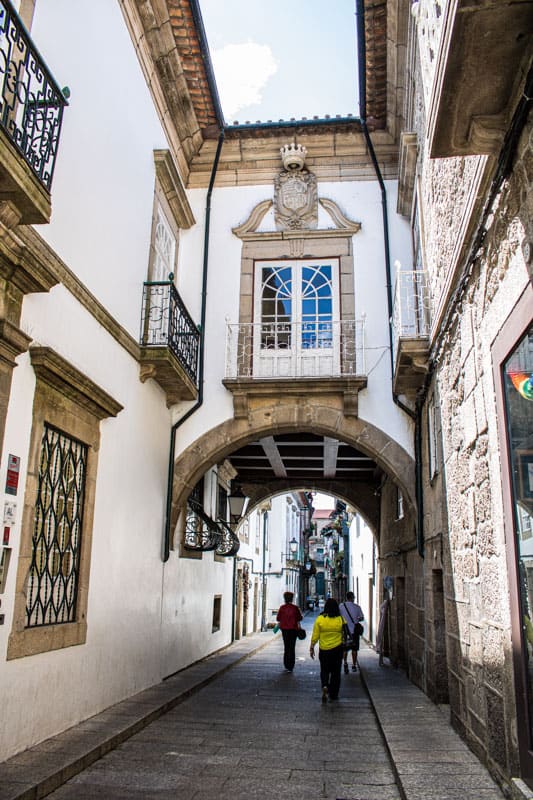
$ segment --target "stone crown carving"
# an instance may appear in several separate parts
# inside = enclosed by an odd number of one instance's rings
[[[280,152],[284,168],[289,171],[299,170],[303,169],[307,152],[307,148],[302,145],[299,145],[295,143],[290,143],[280,148]]]

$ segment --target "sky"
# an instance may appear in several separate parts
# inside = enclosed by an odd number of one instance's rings
[[[241,0],[199,0],[222,107],[226,123],[288,120],[292,118],[358,115],[355,10],[355,0]]]

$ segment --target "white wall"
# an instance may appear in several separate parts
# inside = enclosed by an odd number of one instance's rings
[[[387,302],[381,203],[381,195],[376,181],[318,183],[318,195],[334,200],[348,217],[361,222],[361,231],[353,237],[356,305],[356,317],[366,316],[366,339],[368,387],[359,393],[359,417],[375,425],[401,444],[408,452],[412,453],[412,433],[406,415],[392,402]],[[204,405],[179,429],[178,444],[182,450],[207,430],[233,417],[232,395],[222,385],[225,361],[225,333],[226,319],[233,323],[238,322],[242,241],[231,233],[231,228],[241,224],[261,200],[273,197],[273,186],[215,188],[212,198],[210,226],[211,230],[207,303],[205,386]],[[179,288],[195,319],[199,319],[200,299],[194,289],[194,270],[201,247],[201,225],[197,226],[181,236],[179,267]],[[390,235],[391,257],[408,265],[411,261],[409,225],[394,213],[396,201],[396,182],[387,182],[390,219]],[[203,218],[206,192],[195,189],[189,194],[197,222]]]
[[[361,516],[356,514],[351,522],[349,543],[350,551],[350,584],[349,589],[354,592],[356,601],[361,607],[365,617],[364,626],[365,630],[364,636],[374,641],[377,628],[379,606],[377,594],[378,584],[377,564],[373,564],[374,556],[373,544],[374,540],[372,531]],[[375,584],[373,593],[371,595],[369,583],[374,570]],[[372,632],[369,625],[371,615],[374,622]]]
[[[87,619],[87,644],[6,662],[7,640],[11,628],[30,437],[35,379],[28,353],[18,356],[7,415],[0,484],[4,488],[8,453],[21,457],[16,525],[11,534],[12,557],[1,607],[7,623],[0,627],[0,685],[2,689],[2,724],[0,728],[0,759],[5,758],[158,681],[162,674],[160,639],[169,640],[172,631],[162,611],[163,566],[161,560],[171,418],[163,392],[155,382],[139,383],[139,363],[60,285],[45,293],[25,296],[20,326],[33,342],[51,347],[125,407],[116,418],[103,420],[97,475]],[[68,83],[72,94],[65,115],[52,193],[53,207],[52,223],[37,229],[69,267],[136,340],[140,324],[141,288],[147,269],[154,190],[153,149],[166,144],[117,3],[101,0],[53,0],[38,3],[31,35],[61,87]],[[173,652],[163,667],[171,671],[196,652],[187,641],[179,653]],[[187,581],[182,581],[182,593],[187,591]],[[205,639],[203,656],[211,643]]]
[[[109,0],[38,0],[32,27],[32,37],[60,87],[69,86],[71,94],[64,116],[52,190],[53,209],[51,224],[38,227],[39,232],[99,300],[135,338],[139,336],[142,283],[146,278],[152,214],[154,182],[153,149],[168,147],[118,4]]]

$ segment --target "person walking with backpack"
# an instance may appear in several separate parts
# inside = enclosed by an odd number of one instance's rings
[[[352,671],[357,672],[357,658],[360,636],[363,632],[363,627],[361,623],[364,619],[364,615],[360,606],[354,602],[354,593],[350,591],[347,593],[345,602],[341,603],[339,607],[341,613],[347,623],[349,634],[349,641],[345,644],[344,655],[344,672],[346,675],[349,671],[348,664],[348,652],[351,651],[352,655]]]

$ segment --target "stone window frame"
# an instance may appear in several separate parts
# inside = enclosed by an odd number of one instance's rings
[[[335,237],[313,240],[312,232],[305,232],[298,242],[298,247],[291,247],[286,240],[262,242],[245,242],[242,252],[241,265],[241,280],[239,314],[239,324],[254,323],[255,281],[256,263],[269,261],[300,262],[311,260],[329,259],[338,261],[339,271],[337,278],[339,320],[355,320],[355,281],[352,243],[350,239]]]
[[[212,633],[220,631],[221,625],[222,596],[223,595],[218,594],[213,596],[213,610],[212,629]]]
[[[13,621],[8,643],[7,656],[8,660],[60,649],[85,643],[87,632],[87,612],[97,470],[100,441],[100,421],[109,417],[116,417],[123,407],[107,393],[53,350],[47,347],[30,347],[29,354],[36,378],[26,480],[24,496],[21,537],[17,569]],[[45,424],[51,425],[88,446],[86,480],[75,621],[36,627],[26,628],[26,588],[32,556],[32,546],[42,441]]]
[[[402,491],[400,487],[396,486],[395,505],[395,521],[400,521],[405,518],[404,499]]]
[[[174,255],[173,281],[176,286],[176,271],[178,262],[179,240],[180,229],[187,229],[196,223],[181,180],[169,150],[154,150],[155,181],[150,246],[147,273],[148,282],[154,280],[154,271],[156,259],[156,234],[159,218],[160,209],[175,239]]]

